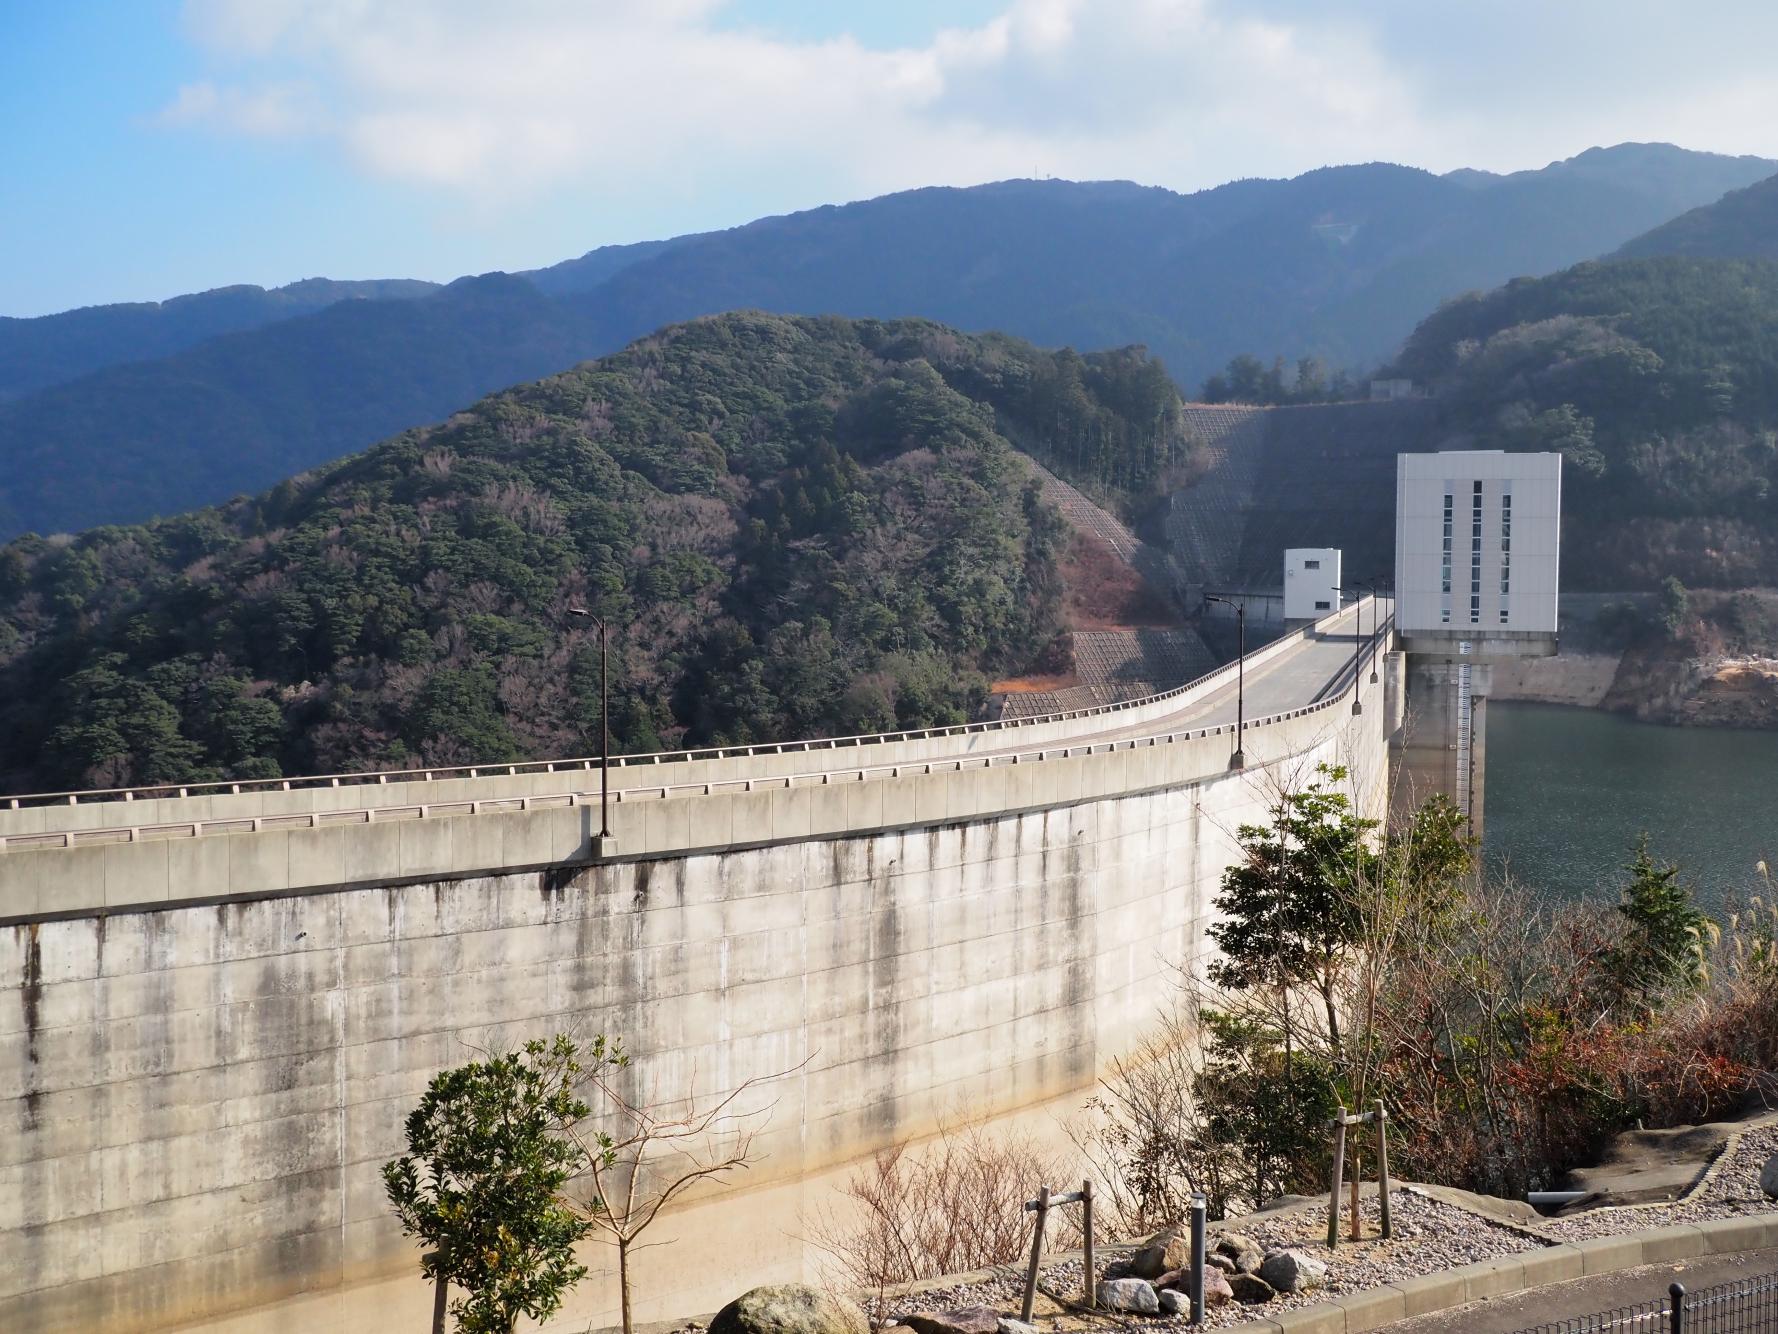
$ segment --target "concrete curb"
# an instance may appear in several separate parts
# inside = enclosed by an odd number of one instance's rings
[[[1738,1217],[1662,1227],[1623,1235],[1558,1245],[1429,1274],[1227,1327],[1228,1334],[1352,1334],[1379,1329],[1402,1319],[1457,1307],[1482,1298],[1522,1291],[1586,1276],[1616,1272],[1646,1265],[1778,1246],[1778,1211],[1768,1216]]]

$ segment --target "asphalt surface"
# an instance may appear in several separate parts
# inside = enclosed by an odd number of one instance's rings
[[[1521,1293],[1492,1298],[1436,1314],[1417,1317],[1387,1326],[1391,1334],[1515,1334],[1547,1324],[1580,1318],[1666,1296],[1671,1283],[1680,1282],[1690,1293],[1725,1283],[1778,1274],[1778,1250],[1762,1250],[1645,1267],[1570,1281]],[[1766,1316],[1768,1324],[1747,1324],[1748,1329],[1778,1327],[1778,1314]]]

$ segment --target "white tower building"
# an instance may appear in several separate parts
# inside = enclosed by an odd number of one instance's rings
[[[1435,789],[1450,794],[1478,837],[1482,832],[1485,788],[1486,714],[1493,662],[1557,652],[1561,455],[1490,450],[1398,455],[1395,612],[1399,641],[1407,656],[1408,719],[1399,743],[1406,782],[1397,787],[1416,801]]]
[[[1284,575],[1284,616],[1287,621],[1322,617],[1340,606],[1341,570],[1341,550],[1329,548],[1286,549]]]

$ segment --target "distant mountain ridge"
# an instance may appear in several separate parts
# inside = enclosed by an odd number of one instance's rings
[[[966,189],[925,189],[761,220],[727,231],[607,248],[505,282],[501,297],[468,302],[446,290],[415,302],[353,301],[116,367],[0,403],[0,456],[18,464],[0,477],[0,536],[141,519],[260,487],[406,427],[438,419],[491,389],[608,352],[669,323],[732,309],[886,318],[925,316],[971,331],[1001,329],[1043,345],[1088,349],[1143,343],[1189,388],[1240,351],[1318,356],[1335,365],[1369,366],[1387,358],[1426,313],[1448,298],[1607,253],[1681,212],[1778,170],[1778,163],[1689,152],[1663,144],[1596,149],[1535,172],[1453,178],[1384,163],[1327,168],[1288,180],[1242,180],[1191,195],[1124,182],[1010,181]]]
[[[412,298],[438,290],[440,284],[410,279],[351,281],[311,278],[272,289],[251,285],[236,285],[154,302],[93,306],[32,318],[0,317],[0,402],[115,365],[169,355],[215,336],[256,328],[316,312],[346,299],[375,301]]]

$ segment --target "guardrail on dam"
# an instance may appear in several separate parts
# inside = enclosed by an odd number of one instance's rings
[[[1395,663],[1372,685],[1323,667],[1353,656],[1336,616],[1248,661],[1248,688],[1308,696],[1247,725],[1247,770],[1229,772],[1230,728],[1186,725],[1223,707],[1225,675],[1137,707],[1011,729],[759,757],[760,769],[803,760],[799,772],[738,774],[650,765],[659,782],[626,785],[611,814],[620,856],[589,862],[587,786],[544,771],[463,782],[555,784],[550,791],[440,793],[441,801],[350,809],[338,796],[396,784],[183,798],[220,803],[333,795],[332,805],[262,813],[156,806],[145,824],[136,803],[108,803],[97,826],[10,830],[0,866],[0,970],[18,1004],[0,1004],[0,1052],[17,1077],[0,1101],[0,1329],[138,1330],[240,1315],[240,1328],[384,1329],[427,1310],[411,1244],[392,1225],[378,1168],[402,1146],[402,1121],[433,1074],[480,1046],[570,1027],[624,1037],[637,1096],[669,1098],[783,1070],[747,1196],[735,1197],[719,1248],[652,1252],[671,1282],[640,1281],[640,1319],[707,1308],[753,1282],[801,1275],[811,1202],[797,1183],[891,1142],[929,1132],[946,1113],[1002,1114],[1081,1090],[1151,1024],[1176,966],[1202,957],[1210,903],[1239,823],[1261,815],[1269,784],[1326,759],[1352,768],[1365,809],[1382,811]],[[610,1288],[595,1275],[576,1290],[559,1328],[606,1322]],[[216,832],[210,821],[240,818],[248,832]]]

